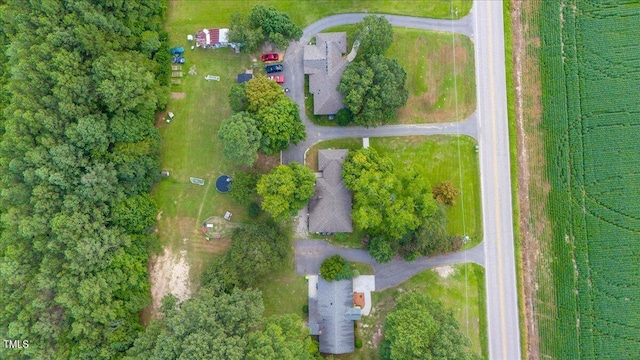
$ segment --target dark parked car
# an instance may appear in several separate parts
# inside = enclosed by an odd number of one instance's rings
[[[272,53],[268,54],[265,54],[261,56],[262,61],[264,62],[271,61],[275,61],[279,60],[279,55],[276,53]]]
[[[275,64],[277,65],[270,65],[265,67],[266,74],[267,73],[272,73],[279,72],[283,71],[283,65],[279,64]]]

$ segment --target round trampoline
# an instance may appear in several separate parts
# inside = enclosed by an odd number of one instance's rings
[[[216,188],[219,192],[223,193],[227,193],[229,190],[230,185],[232,181],[232,179],[227,175],[222,175],[217,178],[216,183]]]

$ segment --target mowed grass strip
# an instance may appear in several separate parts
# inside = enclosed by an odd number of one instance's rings
[[[320,19],[331,15],[343,13],[376,13],[404,15],[445,19],[455,19],[463,17],[468,14],[473,4],[472,0],[441,0],[419,1],[387,0],[362,0],[358,1],[332,0],[302,0],[298,1],[284,0],[261,1],[221,0],[199,1],[175,0],[169,2],[170,12],[177,14],[169,24],[179,26],[187,24],[203,24],[207,27],[223,27],[228,25],[232,13],[237,12],[248,14],[254,5],[261,4],[274,7],[280,11],[286,12],[298,26],[305,27]]]

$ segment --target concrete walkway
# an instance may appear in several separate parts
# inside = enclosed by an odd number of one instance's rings
[[[398,285],[424,270],[446,265],[471,262],[484,266],[484,244],[480,244],[469,250],[431,257],[423,257],[411,262],[398,259],[382,264],[377,263],[366,250],[337,247],[320,240],[297,240],[294,245],[295,253],[296,273],[300,275],[318,274],[322,261],[336,254],[350,261],[366,263],[373,266],[375,275],[375,291],[381,290]]]

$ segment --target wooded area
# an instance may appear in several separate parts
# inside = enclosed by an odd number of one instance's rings
[[[150,231],[158,211],[147,193],[158,178],[159,135],[153,125],[155,112],[165,106],[168,98],[168,46],[162,26],[166,3],[159,0],[141,2],[65,1],[36,2],[12,0],[1,5],[2,25],[2,85],[0,132],[0,209],[1,215],[0,234],[0,331],[6,339],[29,339],[29,347],[20,351],[1,355],[40,358],[118,358],[131,346],[141,330],[140,311],[150,303],[147,268],[149,244],[155,241]]]

